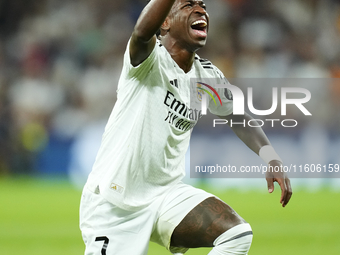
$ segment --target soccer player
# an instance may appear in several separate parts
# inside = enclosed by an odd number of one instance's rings
[[[86,247],[85,254],[136,255],[147,254],[148,244],[150,240],[162,245],[174,254],[182,254],[190,248],[203,247],[214,247],[208,255],[237,254],[247,254],[252,240],[252,231],[250,225],[225,203],[211,194],[180,182],[184,175],[184,159],[189,143],[191,130],[199,118],[190,104],[190,78],[213,78],[225,80],[220,71],[211,63],[198,57],[195,52],[205,45],[209,26],[209,17],[203,0],[151,0],[138,19],[124,55],[124,63],[118,87],[118,98],[104,132],[101,145],[92,171],[84,188],[80,208],[80,226]],[[281,162],[261,128],[239,127],[233,126],[233,130],[248,147],[258,154],[272,166],[282,166]],[[270,173],[266,176],[269,192],[273,191],[275,181],[279,183],[281,190],[280,203],[285,207],[292,194],[290,182],[283,172]],[[218,107],[209,102],[208,108],[212,113],[227,119],[236,118],[232,113],[232,96],[222,91],[221,98],[223,105]],[[159,28],[161,33],[158,40],[155,35]],[[252,119],[248,114],[241,118]]]

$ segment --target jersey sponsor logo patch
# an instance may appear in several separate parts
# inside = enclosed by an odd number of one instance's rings
[[[194,127],[198,120],[198,119],[202,117],[201,111],[194,109],[190,108],[187,104],[183,102],[179,99],[171,92],[168,90],[164,100],[164,105],[168,107],[168,112],[167,117],[163,120],[167,122],[172,126],[173,126],[182,131],[186,131],[190,130]]]
[[[110,188],[115,191],[121,194],[124,190],[124,188],[123,187],[118,185],[114,183],[111,183]]]

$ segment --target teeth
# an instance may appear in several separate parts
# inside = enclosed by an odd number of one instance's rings
[[[203,24],[204,26],[208,26],[207,25],[206,21],[202,20],[199,20],[195,21],[193,24],[192,22],[192,26],[194,26],[199,24]]]

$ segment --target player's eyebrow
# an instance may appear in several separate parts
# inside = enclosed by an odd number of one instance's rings
[[[206,6],[203,0],[188,0],[184,2],[183,3],[184,6],[186,3],[194,4],[197,3],[201,6],[205,6],[204,7]]]
[[[200,3],[198,4],[203,4],[204,5],[205,4],[203,0],[188,0],[183,3],[186,3],[188,2],[194,4],[196,2]]]

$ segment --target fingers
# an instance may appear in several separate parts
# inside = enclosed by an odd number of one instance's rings
[[[266,178],[268,188],[268,192],[271,193],[274,191],[274,178]]]
[[[280,202],[282,205],[283,206],[285,199],[285,198],[287,195],[287,188],[285,182],[286,181],[282,178],[278,178],[280,179],[277,179],[278,184],[280,185],[281,191],[281,195]]]
[[[281,194],[280,203],[281,203],[283,207],[285,207],[289,201],[292,195],[292,191],[290,182],[289,178],[285,177],[287,178],[280,178],[276,180],[280,186],[281,190]]]
[[[292,194],[292,190],[289,178],[288,178],[284,172],[280,171],[276,172],[277,171],[271,171],[266,173],[266,179],[268,188],[268,192],[271,193],[274,191],[274,182],[276,182],[279,184],[281,191],[280,204],[284,207],[287,205],[291,198]],[[278,166],[282,166],[281,162],[278,163],[280,164],[275,164],[278,162],[272,161],[271,164],[273,167]]]
[[[289,178],[284,179],[286,180],[287,193],[283,206],[284,208],[290,200],[290,199],[292,195],[292,190]]]

